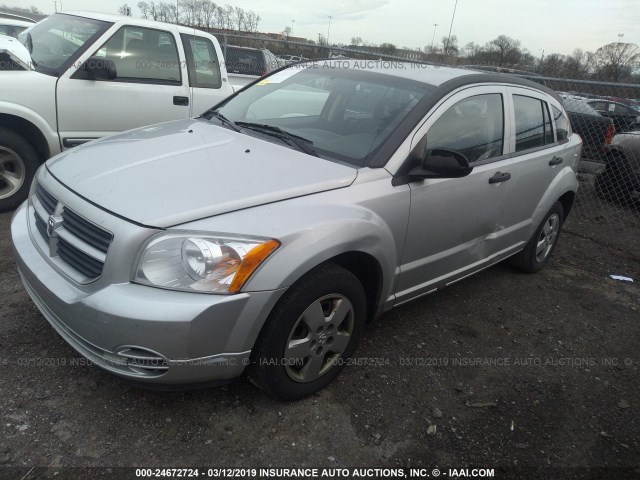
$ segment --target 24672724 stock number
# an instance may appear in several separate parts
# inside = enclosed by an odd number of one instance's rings
[[[392,364],[389,358],[379,357],[360,357],[344,358],[340,357],[333,360],[333,365],[356,366],[387,366]]]
[[[135,470],[135,478],[196,478],[200,477],[209,478],[246,478],[255,477],[258,473],[257,469],[227,468],[139,468]]]

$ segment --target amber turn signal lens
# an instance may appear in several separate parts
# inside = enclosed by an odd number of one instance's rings
[[[280,246],[280,242],[276,240],[270,240],[253,248],[243,257],[242,262],[229,287],[228,291],[234,293],[238,292],[251,275],[268,256]]]

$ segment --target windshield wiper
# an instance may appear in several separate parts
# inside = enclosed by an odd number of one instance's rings
[[[237,132],[241,132],[241,130],[234,122],[230,120],[220,112],[217,110],[212,110],[207,112],[202,116],[209,120],[212,117],[219,119],[222,123],[227,125]]]
[[[266,124],[262,124],[250,122],[241,122],[236,122],[236,125],[245,128],[257,131],[280,139],[291,145],[296,147],[303,152],[314,156],[319,157],[318,153],[308,145],[313,145],[312,141],[301,136],[293,134],[276,126]]]

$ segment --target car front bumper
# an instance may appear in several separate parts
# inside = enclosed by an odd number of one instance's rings
[[[63,277],[36,247],[30,234],[28,201],[15,212],[11,227],[12,239],[17,266],[26,290],[36,305],[51,325],[74,349],[93,363],[114,374],[138,382],[170,385],[221,382],[238,377],[249,363],[250,351],[262,325],[283,290],[245,293],[233,295],[216,295],[171,291],[129,283],[114,283],[89,291]]]

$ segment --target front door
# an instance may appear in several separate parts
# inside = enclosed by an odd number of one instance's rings
[[[191,108],[186,65],[177,40],[172,31],[131,26],[122,26],[96,51],[91,51],[80,61],[85,61],[90,56],[111,59],[115,64],[118,76],[113,80],[87,80],[83,70],[73,66],[59,79],[57,90],[59,129],[62,145],[66,148],[113,133],[170,120],[190,118]]]
[[[505,201],[510,184],[510,162],[505,153],[505,138],[509,138],[510,124],[505,122],[507,102],[505,88],[484,86],[465,89],[446,100],[418,132],[413,145],[418,146],[426,134],[426,151],[437,149],[451,150],[464,154],[474,168],[469,176],[457,179],[431,179],[411,182],[411,202],[409,224],[396,295],[396,302],[405,301],[457,280],[487,265],[506,248],[500,227]]]

